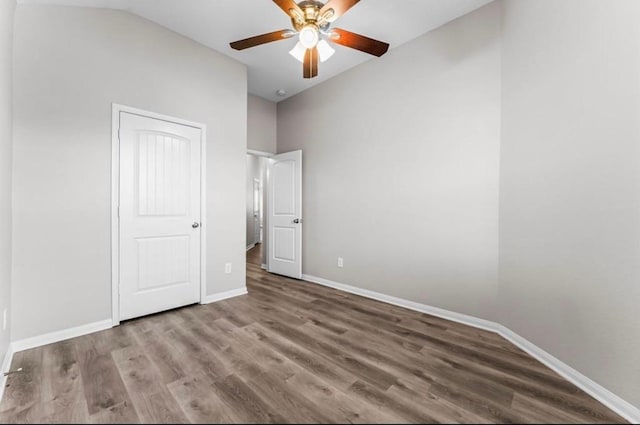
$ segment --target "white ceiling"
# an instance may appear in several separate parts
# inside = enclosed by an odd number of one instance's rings
[[[319,66],[319,77],[309,80],[302,79],[302,64],[287,54],[296,43],[295,39],[280,41],[239,52],[229,48],[229,42],[260,34],[291,27],[290,19],[270,0],[19,0],[19,3],[51,4],[122,9],[148,19],[246,64],[248,68],[248,82],[249,92],[272,101],[279,101],[298,93],[368,60],[379,60],[374,57],[355,50],[335,45],[336,52],[332,58]],[[488,0],[362,0],[332,25],[390,43],[392,49],[492,1]],[[287,95],[281,98],[275,94],[278,89],[286,90]]]

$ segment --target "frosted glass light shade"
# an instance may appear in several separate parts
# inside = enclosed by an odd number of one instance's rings
[[[319,57],[321,62],[325,62],[327,60],[332,57],[335,52],[335,51],[325,40],[321,40],[318,44],[317,46]]]
[[[299,61],[303,63],[306,51],[306,50],[303,45],[302,45],[299,41],[289,53],[291,55]]]
[[[321,40],[317,46],[319,58],[321,62],[325,62],[327,60],[336,52],[325,40]],[[299,41],[295,46],[289,53],[291,55],[299,61],[304,62],[305,53],[307,49],[302,45]]]

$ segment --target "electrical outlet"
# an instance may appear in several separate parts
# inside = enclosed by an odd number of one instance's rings
[[[231,274],[232,272],[232,263],[226,263],[225,266],[225,273],[227,274]]]
[[[338,257],[337,264],[339,268],[343,268],[344,262],[343,264],[343,259],[342,257]]]
[[[7,327],[7,311],[6,307],[3,311],[3,328],[2,326],[3,331],[5,331]]]

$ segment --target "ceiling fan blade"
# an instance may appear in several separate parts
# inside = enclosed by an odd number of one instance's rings
[[[307,79],[313,78],[318,75],[318,52],[316,47],[306,50],[304,61],[303,72],[303,77]]]
[[[389,48],[389,44],[364,36],[341,29],[334,28],[331,33],[330,37],[328,38],[331,42],[355,49],[379,57],[385,54]]]
[[[361,0],[330,0],[324,5],[320,11],[320,16],[325,17],[324,20],[328,22],[333,22],[345,13]],[[333,13],[329,16],[324,14],[333,9]]]
[[[286,14],[293,18],[295,14],[304,17],[304,14],[301,8],[297,5],[295,1],[291,0],[273,0]],[[292,9],[295,12],[291,12]]]
[[[236,50],[242,50],[264,44],[289,38],[295,35],[295,32],[291,30],[281,30],[274,32],[252,37],[230,43],[230,47]]]

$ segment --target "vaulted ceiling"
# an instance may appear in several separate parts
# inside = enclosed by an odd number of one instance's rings
[[[290,19],[270,0],[18,0],[24,4],[48,4],[121,9],[145,18],[192,39],[247,65],[249,92],[269,100],[277,102],[320,83],[368,60],[379,60],[367,54],[334,44],[336,52],[330,60],[319,65],[319,77],[309,80],[302,79],[302,65],[287,53],[297,43],[295,39],[284,40],[242,51],[235,51],[229,47],[229,42],[272,31],[291,28]],[[336,26],[389,43],[393,49],[427,32],[488,3],[493,0],[362,0],[336,22]],[[275,93],[281,89],[286,91],[286,96],[279,96]]]

